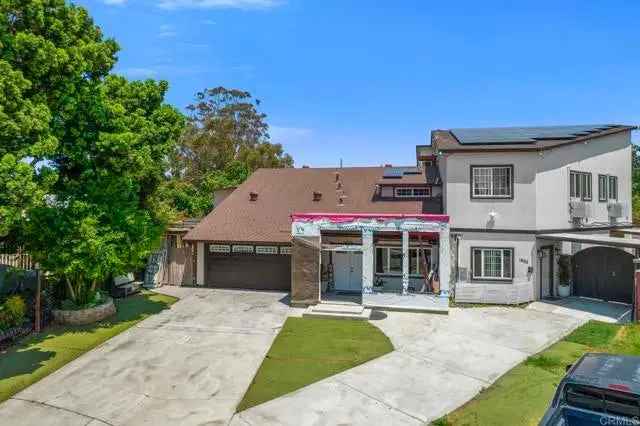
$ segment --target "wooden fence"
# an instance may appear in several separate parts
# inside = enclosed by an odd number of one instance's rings
[[[22,253],[12,254],[0,253],[0,265],[5,265],[13,267],[27,270],[31,270],[36,269],[36,265],[33,261],[30,255]]]

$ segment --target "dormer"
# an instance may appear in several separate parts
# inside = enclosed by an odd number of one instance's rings
[[[377,183],[377,193],[380,198],[385,199],[410,200],[419,200],[431,198],[440,194],[441,190],[434,191],[434,186],[441,186],[441,180],[437,167],[433,165],[422,167],[413,166],[409,167],[396,167],[388,165],[383,168],[383,173],[382,177]]]

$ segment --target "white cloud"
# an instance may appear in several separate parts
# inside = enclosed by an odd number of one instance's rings
[[[271,137],[272,143],[278,143],[287,144],[308,141],[312,134],[312,129],[306,128],[294,127],[274,126],[270,126],[269,131]]]
[[[279,0],[159,0],[158,7],[166,9],[198,8],[203,9],[269,9],[280,5],[283,2]],[[114,0],[116,1],[122,1],[124,0]]]
[[[108,5],[122,5],[127,1],[125,0],[103,0],[104,3]]]
[[[157,71],[150,68],[145,68],[134,67],[130,68],[126,68],[119,70],[119,73],[129,78],[134,79],[139,79],[152,78],[157,75]]]

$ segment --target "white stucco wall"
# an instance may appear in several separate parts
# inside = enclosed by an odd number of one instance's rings
[[[501,230],[538,230],[569,229],[573,227],[569,214],[569,170],[592,172],[592,187],[593,199],[589,203],[592,216],[584,224],[588,226],[609,225],[607,202],[598,202],[598,174],[618,176],[618,201],[625,205],[623,217],[618,219],[619,223],[631,222],[631,148],[630,131],[619,133],[589,140],[583,143],[567,145],[540,152],[446,153],[440,158],[440,167],[444,182],[443,187],[445,192],[443,197],[445,212],[450,215],[452,228],[492,229]],[[514,199],[496,200],[470,199],[470,169],[471,165],[514,165]],[[495,212],[495,220],[490,220],[491,212]]]

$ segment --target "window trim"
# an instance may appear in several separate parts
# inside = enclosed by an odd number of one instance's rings
[[[609,176],[605,174],[598,174],[598,201],[601,202],[607,202],[608,200],[609,184]],[[604,179],[604,185],[602,185],[602,179]]]
[[[405,199],[412,198],[432,198],[432,188],[428,186],[395,186],[394,189],[394,198],[401,198]],[[399,195],[397,190],[411,190],[411,195]],[[424,195],[415,195],[415,190],[425,190],[426,194]]]
[[[618,177],[614,175],[608,175],[608,200],[618,201],[618,194],[619,190],[618,185]],[[612,197],[611,190],[611,181],[615,182],[615,197]]]
[[[585,172],[577,170],[573,170],[569,169],[569,199],[578,199],[582,201],[593,201],[593,177],[591,172]],[[585,188],[589,188],[589,195],[587,196],[584,194],[586,193]],[[576,177],[574,185],[573,175]],[[572,191],[572,186],[574,186],[576,190]],[[577,196],[573,194],[579,193]]]
[[[279,254],[279,251],[278,246],[274,246],[256,245],[255,248],[255,254],[260,255],[275,255]]]
[[[478,164],[476,165],[470,165],[470,178],[469,182],[470,194],[470,199],[483,200],[514,200],[515,181],[514,164]],[[506,168],[510,170],[510,175],[509,190],[510,194],[506,196],[484,195],[474,195],[474,169],[481,169],[486,168],[492,169],[499,168]]]
[[[492,247],[478,246],[474,246],[470,248],[470,261],[471,279],[472,281],[483,282],[511,283],[512,283],[514,279],[515,269],[515,249],[512,247]],[[493,250],[510,251],[511,255],[511,277],[504,278],[490,277],[476,276],[475,273],[474,250]],[[504,253],[502,256],[502,264],[504,269]]]

